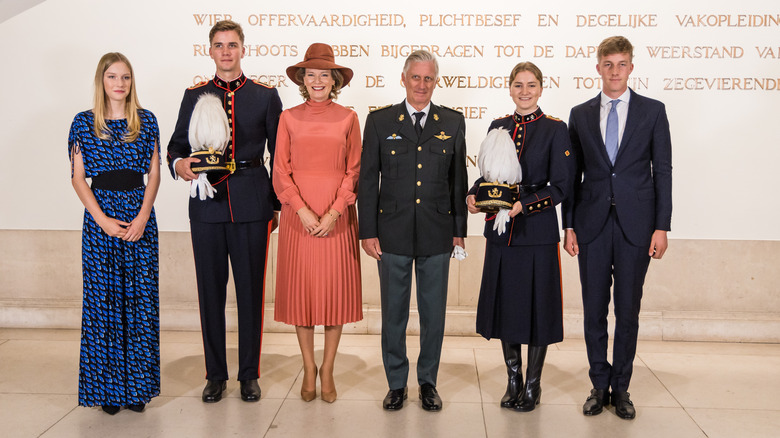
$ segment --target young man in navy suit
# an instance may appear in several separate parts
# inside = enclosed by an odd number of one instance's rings
[[[605,39],[599,46],[597,70],[602,78],[602,92],[594,98],[573,108],[569,120],[569,132],[578,163],[574,194],[563,202],[564,248],[571,256],[578,255],[584,314],[584,331],[593,388],[583,407],[584,415],[598,415],[611,400],[619,417],[629,419],[635,418],[635,409],[627,391],[632,373],[637,340],[640,305],[644,280],[651,258],[661,259],[667,248],[667,233],[670,229],[672,207],[671,146],[669,127],[664,105],[658,101],[641,96],[628,88],[628,79],[633,69],[633,46],[626,38],[617,36]],[[612,285],[616,320],[612,364],[607,359],[608,334],[606,324]]]

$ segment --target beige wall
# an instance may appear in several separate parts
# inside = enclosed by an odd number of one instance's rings
[[[639,336],[646,339],[706,341],[780,342],[780,275],[774,255],[780,251],[780,241],[729,241],[680,239],[670,241],[670,249],[663,260],[651,262],[645,288]],[[51,327],[78,328],[80,323],[81,279],[80,231],[64,231],[0,230],[0,327]],[[160,235],[160,286],[161,324],[164,329],[199,330],[194,272],[189,233],[163,231]],[[484,240],[480,235],[467,238],[468,258],[463,262],[453,261],[450,274],[447,329],[448,334],[474,335],[474,322],[484,251]],[[576,260],[563,253],[562,260],[564,279],[564,317],[566,337],[582,337],[582,313]],[[372,259],[363,256],[364,320],[345,328],[348,333],[379,333],[379,296],[376,266]],[[273,321],[275,257],[269,259],[266,293],[266,331],[291,331],[291,327]],[[228,303],[229,327],[235,328],[235,305],[232,297]],[[412,317],[410,331],[417,332],[417,321]],[[269,252],[275,256],[275,234]]]

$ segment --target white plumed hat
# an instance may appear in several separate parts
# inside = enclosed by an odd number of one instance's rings
[[[189,131],[188,138],[193,152],[207,150],[212,147],[216,152],[223,153],[230,138],[230,130],[228,120],[220,100],[215,94],[205,93],[200,96],[193,110],[189,126]]]

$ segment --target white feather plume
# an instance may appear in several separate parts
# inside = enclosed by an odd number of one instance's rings
[[[193,110],[189,126],[189,131],[188,138],[193,152],[212,149],[223,153],[230,138],[230,130],[228,120],[220,99],[215,94],[205,93],[200,96]]]
[[[478,159],[478,166],[482,175],[486,181],[513,184],[519,183],[522,179],[522,170],[518,160],[515,145],[508,131],[504,128],[495,128],[489,132],[481,144]]]

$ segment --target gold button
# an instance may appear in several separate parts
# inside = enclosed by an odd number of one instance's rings
[[[530,206],[528,207],[529,211],[533,210],[533,206]]]
[[[421,186],[421,181],[417,181],[417,186]]]
[[[416,203],[419,204],[421,203],[419,202],[421,202],[419,198],[417,200],[416,198]]]
[[[443,153],[446,153],[446,149],[443,149]]]
[[[518,129],[522,131],[523,128],[522,127],[518,127],[520,128]]]
[[[422,168],[422,164],[418,164],[417,168],[418,167],[420,170]]]
[[[382,213],[383,213],[383,209],[380,209],[379,212]]]
[[[231,97],[235,94],[233,92],[229,92],[228,95],[229,96]]]
[[[396,153],[395,149],[394,151],[393,149],[391,152],[391,155],[395,155]]]
[[[516,149],[516,152],[518,153],[521,151],[518,149]]]
[[[518,147],[519,146],[522,144],[519,142],[516,143]]]
[[[232,100],[230,101],[228,101],[228,105],[232,105]]]
[[[548,205],[549,203],[549,201],[545,201],[544,204],[544,205]]]
[[[422,151],[422,147],[420,146],[418,146],[417,150],[420,151]]]
[[[227,113],[230,114],[232,114],[232,110],[228,109]]]

